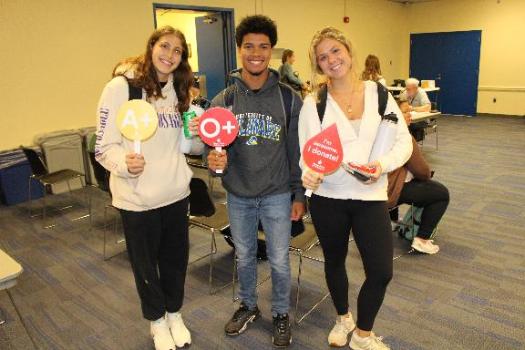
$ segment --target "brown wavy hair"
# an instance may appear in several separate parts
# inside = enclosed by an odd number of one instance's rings
[[[382,73],[381,72],[380,63],[378,57],[374,55],[370,54],[371,55],[368,55],[365,61],[365,68],[361,76],[362,80],[367,80],[378,81],[380,78]]]
[[[290,49],[285,49],[282,54],[282,58],[281,59],[283,64],[286,63],[287,59],[294,54],[294,51]]]
[[[164,26],[155,30],[148,39],[145,53],[141,55],[124,59],[117,64],[113,70],[112,76],[124,76],[129,71],[133,72],[133,78],[127,78],[130,84],[137,87],[143,88],[146,92],[148,98],[165,98],[162,94],[162,88],[159,82],[152,60],[152,50],[154,46],[160,38],[166,35],[175,35],[181,42],[183,50],[180,63],[173,73],[173,83],[178,101],[177,108],[180,114],[188,110],[191,101],[190,90],[194,79],[192,70],[188,60],[188,46],[184,34],[180,31],[170,26]]]

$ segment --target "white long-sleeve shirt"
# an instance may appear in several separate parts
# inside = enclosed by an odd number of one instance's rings
[[[364,110],[358,135],[348,119],[329,93],[322,125],[317,113],[315,97],[311,96],[306,97],[299,118],[299,139],[301,150],[309,139],[334,123],[337,124],[338,131],[343,149],[343,162],[354,162],[358,164],[367,164],[381,119],[378,110],[378,101],[377,86],[375,82],[365,81]],[[403,116],[393,97],[389,93],[385,114],[395,113],[398,118],[396,139],[393,148],[387,153],[379,158],[383,173],[377,182],[368,185],[358,180],[341,168],[330,174],[325,176],[321,185],[314,193],[321,196],[338,199],[371,200],[387,200],[387,173],[405,164],[412,152],[412,141]],[[304,161],[301,156],[301,167],[305,169]]]
[[[128,85],[125,77],[119,76],[107,83],[100,98],[98,106],[97,139],[95,147],[96,160],[111,172],[110,181],[110,186],[112,193],[112,203],[115,207],[132,211],[143,211],[162,207],[183,199],[190,194],[189,183],[193,174],[188,166],[184,155],[180,150],[180,143],[183,136],[181,116],[176,107],[178,101],[171,77],[167,83],[162,89],[162,93],[165,98],[153,99],[147,101],[154,106],[159,118],[158,128],[153,136],[147,140],[141,142],[141,149],[145,162],[144,171],[139,175],[129,174],[125,160],[126,154],[134,153],[133,141],[123,137],[118,129],[116,121],[117,113],[122,104],[129,100]],[[192,153],[202,153],[203,145],[197,139]]]

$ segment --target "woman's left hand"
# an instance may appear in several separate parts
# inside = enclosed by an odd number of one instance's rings
[[[371,168],[375,169],[375,172],[371,174],[370,180],[365,183],[366,184],[371,184],[377,182],[382,173],[382,169],[381,165],[378,161],[374,161],[367,164],[365,165]]]
[[[195,117],[190,121],[189,125],[189,129],[192,135],[194,136],[198,135],[198,127],[200,119],[200,116],[196,117]]]

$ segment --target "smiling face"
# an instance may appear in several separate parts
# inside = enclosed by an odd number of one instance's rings
[[[169,76],[178,66],[180,64],[183,51],[183,47],[180,39],[174,34],[169,34],[160,37],[158,41],[154,45],[152,49],[152,62],[159,81],[164,82],[168,81]]]
[[[241,46],[238,50],[241,58],[243,69],[252,76],[259,76],[263,73],[266,72],[269,64],[272,52],[272,48],[270,40],[268,36],[264,34],[248,33],[243,38]]]
[[[352,65],[352,59],[347,48],[343,44],[336,40],[329,38],[325,38],[315,47],[315,52],[317,64],[322,73],[331,79],[340,79],[346,77],[346,75],[350,73]]]

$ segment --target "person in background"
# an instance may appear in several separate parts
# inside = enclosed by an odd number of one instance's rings
[[[377,56],[371,54],[366,57],[365,63],[365,68],[360,78],[364,81],[369,80],[381,83],[382,85],[386,87],[386,80],[382,76],[379,60]]]
[[[299,137],[301,149],[308,140],[325,128],[335,123],[343,146],[344,162],[354,162],[372,167],[374,171],[369,181],[361,182],[341,168],[326,177],[303,166],[303,186],[314,191],[310,200],[311,217],[322,248],[325,261],[325,277],[337,314],[334,326],[328,336],[329,346],[344,347],[348,341],[348,335],[353,331],[349,346],[355,350],[388,350],[388,346],[371,331],[393,273],[393,248],[392,233],[387,206],[387,173],[399,167],[407,161],[412,151],[411,139],[402,115],[393,97],[389,93],[385,114],[395,113],[398,117],[395,142],[389,152],[370,162],[369,158],[381,120],[378,110],[378,85],[374,82],[360,80],[352,46],[342,32],[329,26],[315,34],[310,45],[310,55],[315,93],[305,98],[299,121]],[[352,232],[361,257],[366,278],[357,297],[357,328],[349,309],[348,292],[348,278],[345,265],[350,232]],[[328,94],[322,124],[315,105],[318,100],[319,82],[327,80]]]
[[[190,91],[193,81],[193,75],[188,60],[188,48],[183,33],[169,26],[165,26],[154,31],[148,39],[145,54],[124,60],[113,70],[114,78],[106,84],[98,103],[98,119],[95,152],[96,160],[110,172],[110,184],[113,206],[119,209],[122,220],[127,250],[142,308],[143,317],[151,322],[149,326],[156,350],[173,350],[191,343],[191,335],[184,323],[180,311],[183,304],[185,279],[189,252],[188,224],[189,186],[192,174],[180,149],[183,136],[181,114],[189,109],[191,100]],[[142,143],[140,155],[134,152],[133,140],[124,139],[117,126],[117,114],[121,106],[129,100],[129,85],[142,90],[143,100],[151,104],[160,116],[158,128],[152,137]],[[196,136],[191,143],[193,154],[202,153],[204,146]],[[197,126],[194,122],[190,127],[193,134],[197,133]]]
[[[194,81],[192,87],[190,91],[192,100],[192,105],[195,105],[200,107],[205,110],[209,108],[211,103],[210,101],[201,95],[201,91],[199,78],[198,77],[194,77]]]
[[[423,208],[420,225],[417,234],[412,243],[412,247],[419,252],[429,254],[436,254],[439,250],[439,246],[435,244],[430,238],[446,210],[449,202],[449,191],[444,185],[437,181],[431,179],[431,171],[429,166],[425,160],[417,143],[412,137],[413,149],[412,154],[409,160],[401,167],[388,174],[388,207],[392,208],[397,205],[402,204],[409,204]],[[407,124],[410,124],[411,118],[408,102],[400,99],[399,106]],[[394,221],[398,221],[398,211],[395,210],[391,212],[391,217]]]
[[[419,87],[419,80],[414,78],[410,78],[405,81],[405,89],[398,97],[399,100],[408,102],[408,112],[429,112],[431,109],[431,103],[425,91]],[[409,130],[411,134],[417,142],[424,140],[425,136],[425,129],[427,126],[427,121],[421,121],[419,122],[411,123],[409,126]]]
[[[285,347],[291,344],[292,338],[289,315],[291,283],[289,249],[292,221],[298,221],[305,212],[304,189],[301,185],[300,153],[297,126],[302,100],[290,87],[279,82],[279,72],[269,68],[272,50],[277,41],[277,29],[275,23],[266,16],[257,15],[244,18],[236,28],[236,43],[243,68],[233,71],[230,76],[234,82],[233,87],[222,91],[212,101],[212,106],[230,107],[239,122],[239,135],[234,143],[221,152],[212,149],[207,157],[210,171],[223,170],[222,183],[227,192],[228,215],[237,258],[240,306],[225,326],[225,334],[235,336],[245,331],[251,323],[261,316],[257,305],[257,235],[259,219],[264,229],[267,251],[271,269],[272,289],[273,346]],[[291,98],[291,111],[288,117],[283,104],[282,89],[287,89]],[[231,101],[227,102],[227,91],[231,92]]]
[[[414,78],[410,78],[405,81],[405,90],[400,94],[399,99],[404,100],[408,102],[410,112],[430,112],[431,108],[431,103],[426,92],[421,88],[419,86],[419,80]]]
[[[307,90],[307,85],[301,81],[301,79],[294,73],[292,65],[295,61],[295,55],[293,51],[289,49],[284,49],[282,56],[282,64],[278,69],[280,76],[280,81],[290,86],[299,93],[301,94],[303,90]]]

